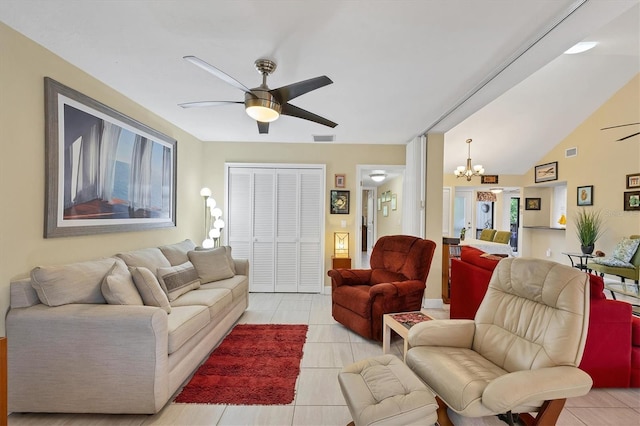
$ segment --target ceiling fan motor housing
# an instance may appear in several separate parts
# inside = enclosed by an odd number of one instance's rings
[[[251,114],[253,110],[263,111],[267,109],[272,111],[278,114],[268,114],[274,117],[268,121],[272,121],[278,118],[282,110],[281,105],[275,96],[272,95],[267,89],[259,88],[255,88],[249,93],[245,93],[245,107],[247,112],[251,117],[260,121],[267,121],[267,120],[264,115],[259,117]]]

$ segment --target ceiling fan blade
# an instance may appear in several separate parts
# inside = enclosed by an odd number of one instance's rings
[[[194,56],[185,56],[182,58],[188,61],[210,73],[224,81],[229,84],[241,90],[246,93],[251,93],[250,89],[245,86],[241,83],[221,70]]]
[[[337,126],[337,123],[331,121],[318,115],[312,113],[303,109],[287,103],[282,105],[282,109],[281,114],[299,118],[311,121],[333,128]]]
[[[271,94],[278,97],[283,104],[290,100],[309,92],[333,83],[326,75],[318,77],[302,81],[285,86],[276,89],[270,90]]]
[[[205,107],[218,106],[232,104],[244,104],[244,102],[238,101],[199,101],[195,102],[190,102],[177,104],[181,107],[184,108]]]
[[[640,124],[640,122],[635,122],[637,123],[631,123],[619,125],[602,128],[601,130],[605,130],[622,127],[636,125]]]
[[[640,132],[636,132],[638,133],[634,133],[622,138],[621,138],[616,141],[622,141],[635,136],[640,135]]]
[[[267,122],[263,122],[257,121],[259,132],[261,134],[268,134],[269,127],[269,123]]]

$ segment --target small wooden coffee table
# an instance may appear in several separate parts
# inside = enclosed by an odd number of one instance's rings
[[[408,337],[409,329],[413,326],[421,322],[432,320],[433,318],[419,311],[409,312],[386,314],[383,315],[383,354],[387,354],[390,349],[391,330],[393,330],[404,340],[404,351],[403,355],[406,360],[406,355],[409,348]]]

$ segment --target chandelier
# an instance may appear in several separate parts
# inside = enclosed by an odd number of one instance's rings
[[[454,173],[458,178],[462,177],[466,177],[466,181],[471,181],[472,177],[477,176],[484,174],[484,169],[482,165],[478,165],[472,166],[470,155],[470,145],[473,139],[467,139],[466,142],[468,145],[468,156],[466,166],[458,166]]]

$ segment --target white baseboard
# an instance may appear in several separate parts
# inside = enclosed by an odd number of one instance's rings
[[[443,309],[443,303],[442,299],[425,299],[427,298],[423,299],[422,307],[424,308],[431,309]]]

